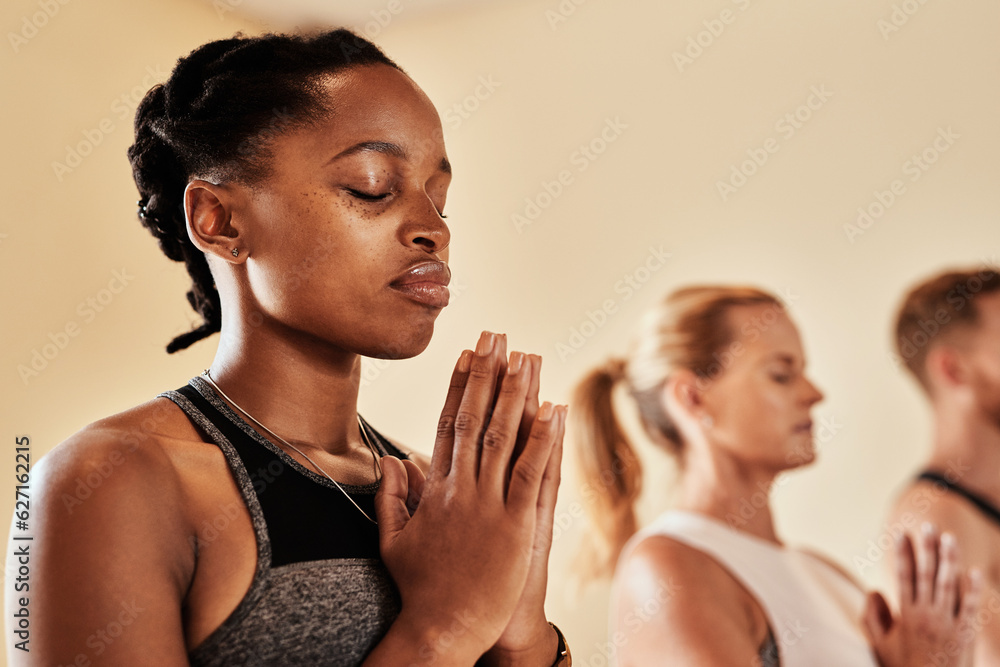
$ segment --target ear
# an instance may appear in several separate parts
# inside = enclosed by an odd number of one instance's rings
[[[676,414],[677,409],[684,413],[698,419],[704,408],[704,391],[708,381],[685,368],[672,372],[665,385],[662,398],[669,414]]]
[[[951,387],[963,385],[967,382],[968,376],[967,369],[961,354],[950,345],[934,345],[928,352],[925,361],[925,366],[928,376],[934,384]]]
[[[200,179],[194,179],[187,185],[184,195],[184,203],[188,235],[194,245],[207,254],[214,255],[232,264],[239,264],[246,260],[250,250],[241,231],[233,222],[232,212],[234,201],[234,195],[230,188]]]

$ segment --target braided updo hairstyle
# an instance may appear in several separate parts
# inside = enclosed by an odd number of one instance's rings
[[[160,247],[169,259],[184,262],[194,284],[186,297],[205,323],[171,341],[167,347],[168,354],[181,350],[221,329],[221,302],[205,255],[188,239],[182,195],[190,179],[201,177],[217,182],[233,180],[250,186],[268,176],[269,142],[279,134],[320,121],[333,111],[322,97],[321,77],[355,66],[382,64],[400,69],[372,43],[347,30],[339,29],[311,36],[275,34],[247,38],[241,34],[205,44],[179,60],[166,83],[152,87],[137,107],[134,127],[135,142],[127,151],[139,195],[139,220],[158,239]]]

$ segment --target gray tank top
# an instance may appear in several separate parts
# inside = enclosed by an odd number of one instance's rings
[[[252,520],[257,546],[257,568],[248,591],[231,615],[188,656],[192,666],[253,665],[358,665],[383,637],[401,609],[398,593],[378,555],[378,532],[329,480],[308,470],[262,436],[222,401],[206,381],[196,376],[186,387],[160,394],[176,403],[223,452]],[[364,487],[341,485],[366,512],[373,517],[376,484]],[[404,455],[365,423],[369,438],[383,454]]]

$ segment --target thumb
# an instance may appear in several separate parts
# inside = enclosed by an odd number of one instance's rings
[[[383,456],[381,460],[382,476],[379,488],[375,498],[375,507],[380,539],[380,546],[383,552],[392,543],[408,522],[410,515],[407,506],[407,500],[409,492],[407,469],[399,459],[392,456]]]
[[[892,624],[892,615],[884,598],[879,592],[873,591],[868,594],[866,602],[863,620],[865,629],[872,645],[878,646],[884,639]]]

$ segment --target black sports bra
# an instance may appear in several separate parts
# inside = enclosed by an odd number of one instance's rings
[[[1000,526],[1000,510],[993,504],[981,496],[963,487],[957,483],[949,480],[946,476],[934,471],[924,471],[916,478],[919,480],[926,480],[941,486],[950,491],[964,498],[974,505],[977,509],[993,522]]]

